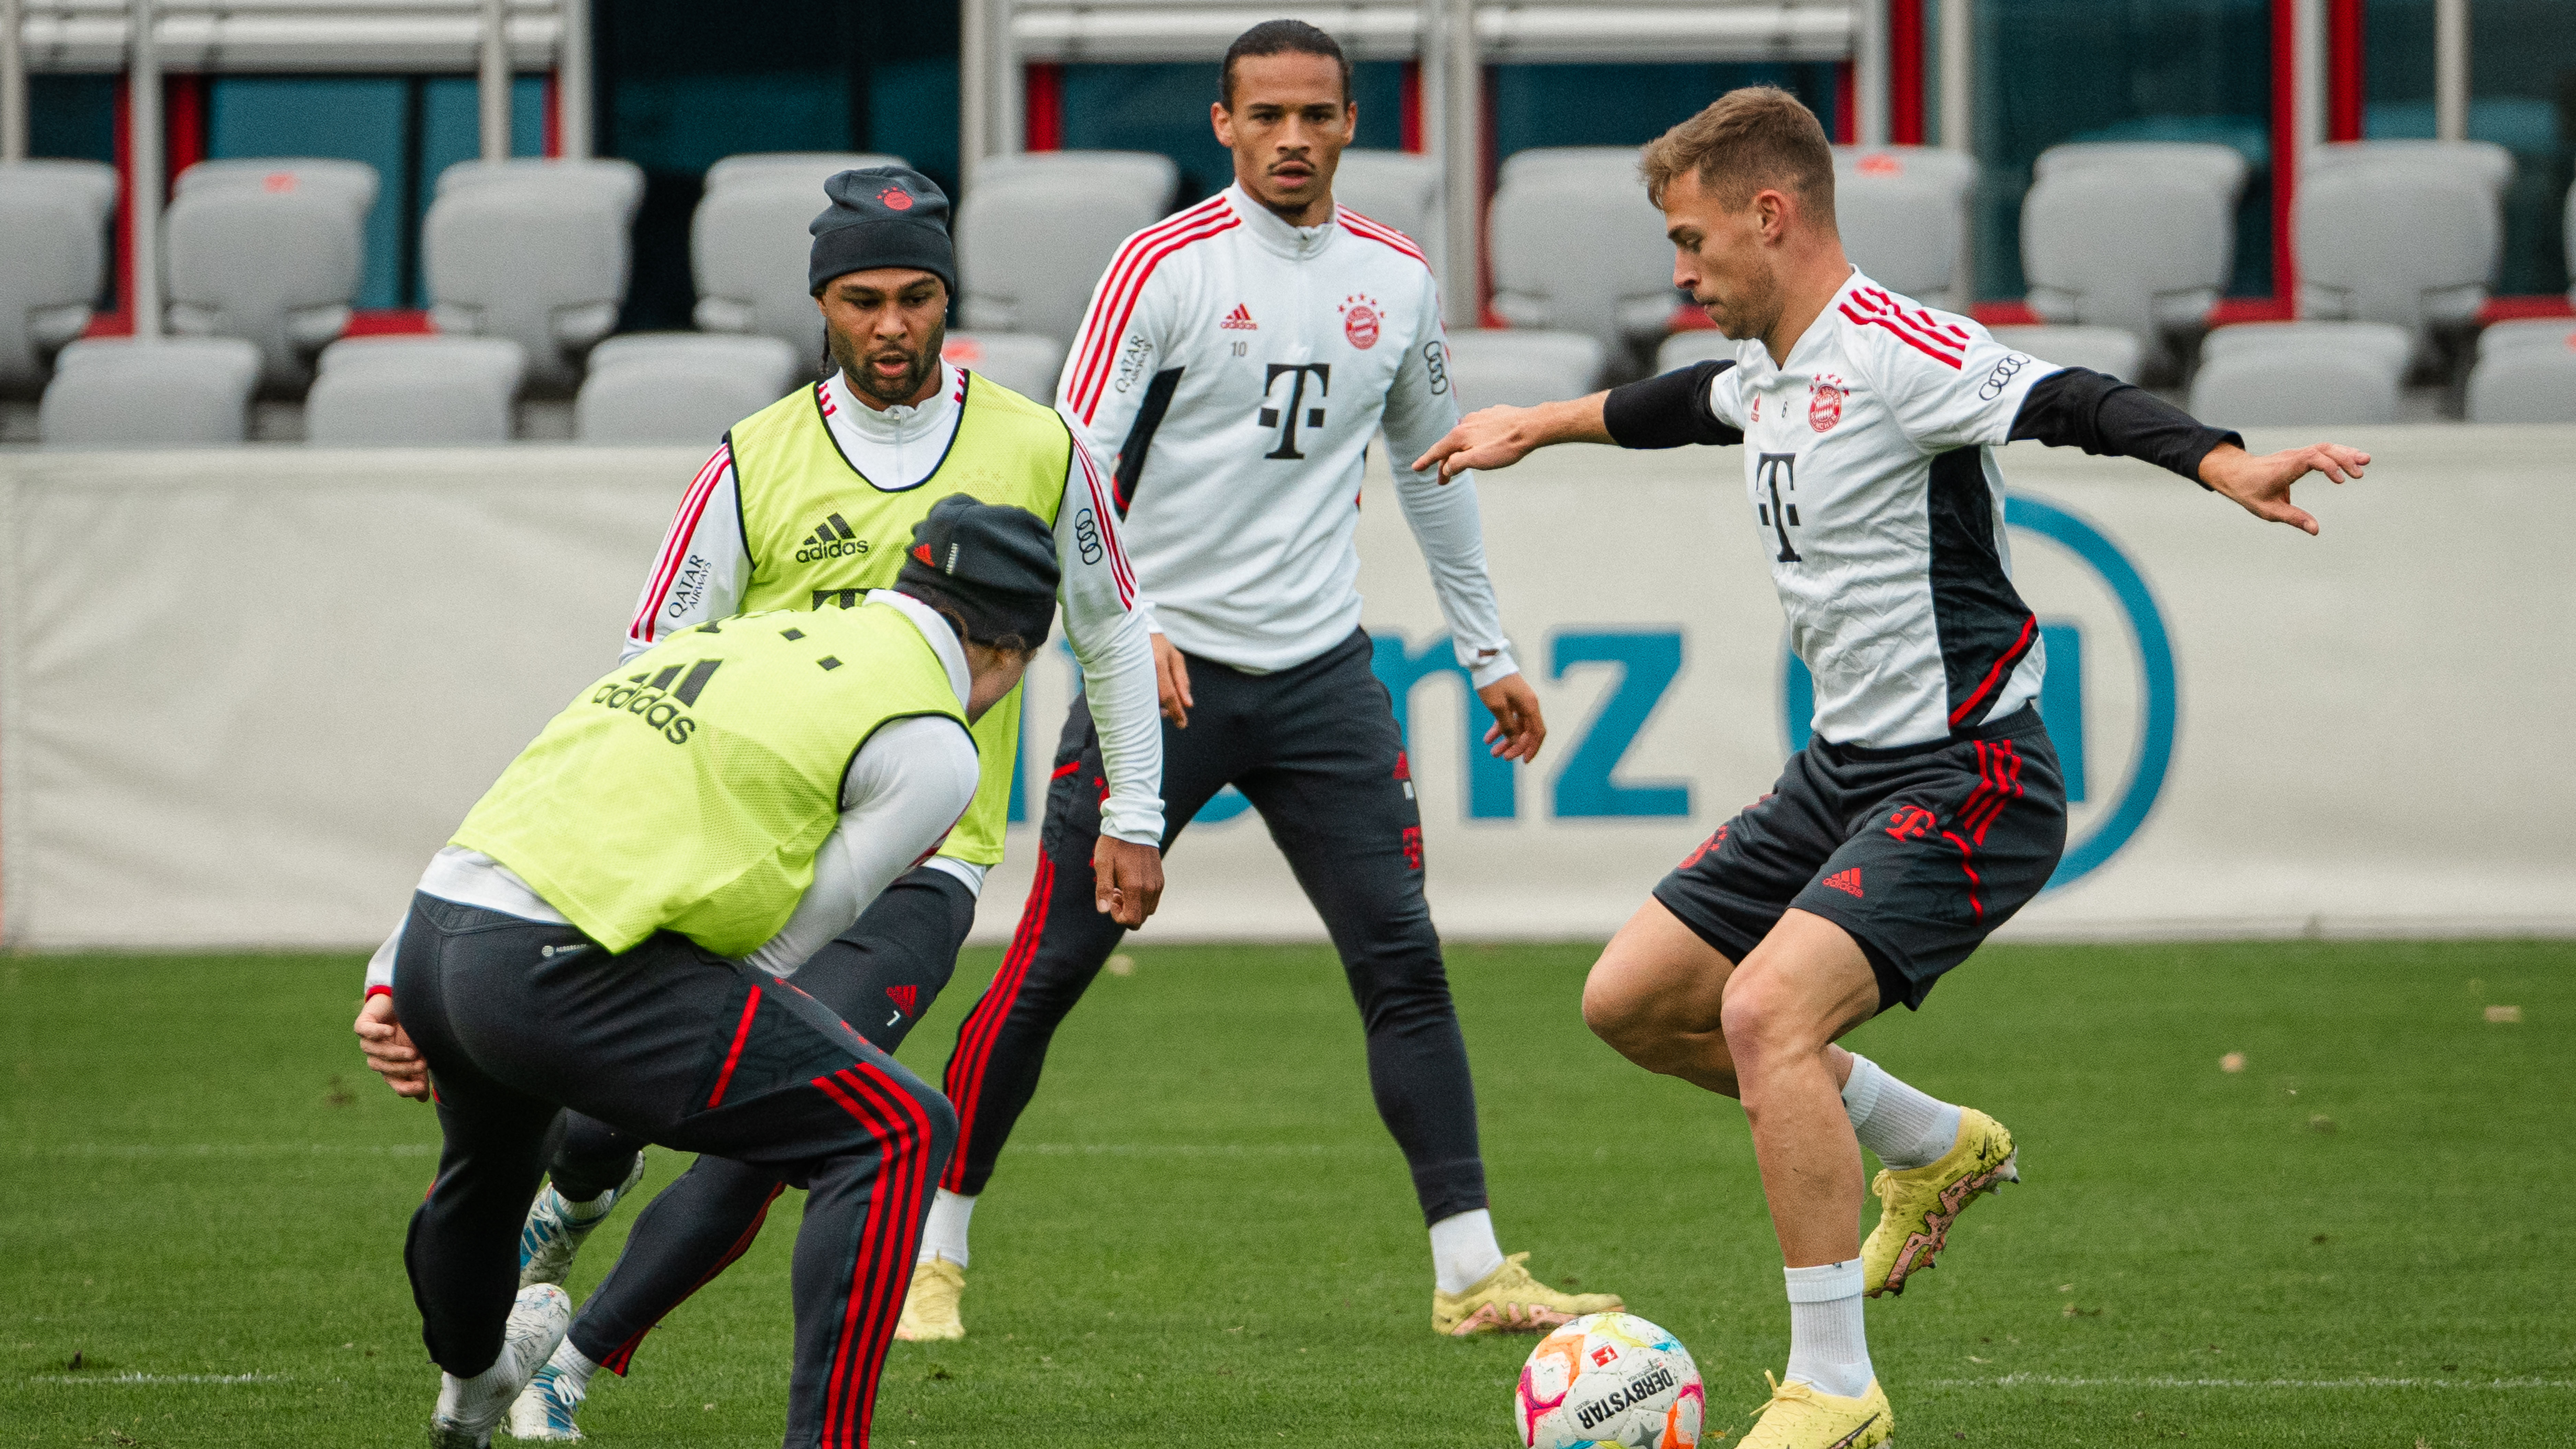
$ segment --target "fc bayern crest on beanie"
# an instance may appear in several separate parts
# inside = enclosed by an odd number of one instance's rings
[[[909,167],[888,166],[843,171],[829,178],[824,189],[832,204],[808,226],[814,238],[809,255],[809,290],[818,294],[832,279],[853,271],[896,267],[918,269],[938,276],[953,296],[956,290],[954,251],[949,232],[949,200],[934,181]]]
[[[894,588],[962,619],[969,639],[983,645],[1011,639],[1032,650],[1044,643],[1050,631],[1060,573],[1053,533],[1037,515],[1016,506],[983,503],[960,492],[940,499],[915,529],[914,541]]]

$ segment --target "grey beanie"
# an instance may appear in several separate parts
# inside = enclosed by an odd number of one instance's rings
[[[949,235],[949,200],[934,181],[909,167],[891,166],[842,171],[824,183],[832,204],[810,224],[809,291],[819,294],[830,281],[852,271],[889,267],[915,268],[939,276],[952,296],[957,292],[953,246]]]

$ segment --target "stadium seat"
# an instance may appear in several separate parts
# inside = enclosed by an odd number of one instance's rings
[[[975,333],[1029,333],[1069,346],[1094,288],[1123,240],[1167,214],[1178,182],[1178,169],[1167,157],[1145,152],[1059,151],[991,158],[978,164],[974,186],[958,205],[954,231],[962,297],[958,320]]]
[[[306,437],[313,445],[353,447],[504,443],[512,436],[512,405],[526,374],[525,354],[516,342],[496,337],[407,336],[342,340],[324,349],[306,407]]]
[[[885,153],[827,152],[740,153],[718,160],[705,173],[704,190],[710,194],[730,186],[755,181],[787,180],[807,183],[818,198],[827,178],[845,170],[909,165],[904,157]]]
[[[1636,344],[1653,344],[1665,335],[1679,299],[1672,282],[1673,256],[1660,211],[1647,199],[1638,179],[1638,150],[1618,146],[1526,149],[1503,162],[1489,209],[1489,250],[1494,290],[1491,306],[1512,328],[1588,334],[1602,343],[1608,357],[1624,356]]]
[[[823,184],[839,171],[905,163],[901,157],[876,153],[748,153],[723,159],[708,170],[705,193],[692,216],[691,263],[697,298],[693,319],[704,332],[759,333],[788,343],[801,358],[821,356],[823,325],[806,283],[811,221],[829,205]]]
[[[2028,325],[1992,327],[1991,334],[2002,346],[2060,366],[2081,367],[2128,381],[2138,380],[2145,350],[2136,335],[2120,328],[2076,325]]]
[[[2223,294],[2234,265],[2234,209],[2245,179],[2243,159],[2230,147],[2158,143],[2093,143],[2056,149],[2041,154],[2035,185],[2023,197],[2021,245],[2029,306],[2047,322],[2117,327],[2136,336],[2143,348],[2141,362],[2169,374],[2175,360],[2173,345],[2203,329],[2209,310]],[[2057,158],[2057,149],[2074,149],[2074,157]]]
[[[443,171],[423,232],[422,248],[433,322],[443,334],[507,338],[525,349],[530,381],[550,391],[568,392],[577,380],[580,356],[615,328],[629,275],[629,225],[641,195],[641,172],[627,162],[462,162]]]
[[[2479,333],[2475,356],[2482,359],[2503,351],[2537,347],[2548,348],[2576,348],[2576,318],[2559,317],[2502,321],[2489,325]]]
[[[988,378],[1040,404],[1052,404],[1067,348],[1051,339],[1027,334],[951,332],[942,351],[946,361]]]
[[[1496,405],[1526,406],[1584,395],[1600,387],[1609,351],[1598,338],[1584,333],[1512,329],[1476,329],[1451,333],[1449,374],[1461,413]]]
[[[1697,328],[1673,332],[1659,345],[1654,362],[1655,372],[1659,374],[1691,366],[1703,361],[1720,361],[1734,359],[1738,344],[1712,328]]]
[[[1849,257],[1863,272],[1891,289],[1935,307],[1963,311],[1956,294],[1967,233],[1967,207],[1977,179],[1976,161],[1962,154],[1927,147],[1836,147],[1836,219]]]
[[[2248,323],[2216,329],[2208,335],[2190,395],[2189,411],[2216,427],[2389,423],[2397,419],[2399,390],[2414,345],[2407,329],[2385,324],[2341,322]]]
[[[281,159],[202,162],[181,173],[165,222],[170,330],[181,335],[240,337],[261,350],[263,386],[276,391],[299,391],[310,381],[312,356],[346,330],[363,262],[363,228],[379,189],[374,168],[352,161]]]
[[[63,348],[39,408],[38,433],[44,446],[114,448],[237,444],[245,440],[250,399],[260,376],[261,358],[255,345],[233,337],[141,341],[120,338],[76,341]]]
[[[85,161],[39,160],[0,164],[0,236],[9,240],[0,257],[0,395],[31,396],[41,392],[53,353],[83,334],[104,286],[107,257],[106,220],[115,203],[118,182],[113,168]]]
[[[575,405],[575,438],[591,444],[714,443],[736,423],[790,392],[796,384],[797,356],[787,343],[768,336],[714,336],[698,333],[645,333],[616,336],[594,348]]]
[[[1344,151],[1333,182],[1336,202],[1407,235],[1421,248],[1436,273],[1442,263],[1441,174],[1436,161],[1428,156],[1398,151],[1354,148]]]
[[[2300,311],[2305,317],[2395,324],[2421,338],[2428,328],[2472,325],[2498,272],[2502,235],[2499,197],[2470,169],[2404,164],[2381,166],[2345,165],[2311,176],[2299,190],[2294,225],[2300,259]]]
[[[2477,141],[2449,142],[2419,139],[2401,139],[2334,143],[2312,147],[2305,153],[2303,185],[2329,175],[2394,168],[2421,169],[2468,177],[2484,187],[2499,200],[2512,184],[2518,167],[2511,150],[2497,143]]]
[[[2466,415],[2474,423],[2576,423],[2576,331],[2563,319],[2552,324],[2555,341],[2532,332],[2490,349],[2482,336],[2480,356],[2467,378]]]

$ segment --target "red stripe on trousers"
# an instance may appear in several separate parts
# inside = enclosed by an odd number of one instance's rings
[[[761,987],[752,985],[727,1056],[706,1106],[710,1111],[719,1105],[729,1085],[730,1079],[737,1067],[761,999]]]
[[[878,1145],[881,1167],[854,1257],[853,1276],[826,1392],[820,1442],[834,1449],[866,1443],[876,1385],[899,1305],[895,1295],[908,1278],[921,1227],[909,1205],[920,1196],[929,1127],[917,1103],[897,1086],[877,1080],[878,1073],[862,1064],[813,1081],[813,1086],[867,1128]],[[861,1280],[871,1257],[875,1260],[872,1277]]]
[[[838,1076],[855,1089],[863,1086],[881,1099],[880,1108],[905,1120],[910,1135],[905,1170],[891,1202],[888,1219],[896,1231],[881,1257],[871,1314],[864,1321],[869,1327],[859,1363],[859,1442],[864,1443],[872,1424],[873,1402],[912,1271],[924,1225],[924,1199],[929,1125],[918,1104],[894,1083],[859,1074],[854,1068]]]
[[[664,1311],[665,1315],[727,1269],[748,1251],[762,1229],[769,1209],[786,1188],[784,1182],[773,1184],[767,1197],[753,1220],[719,1260]],[[600,1364],[621,1376],[625,1376],[634,1350],[662,1319],[658,1316],[614,1349]]]
[[[996,977],[965,1022],[942,1084],[959,1116],[958,1138],[940,1185],[952,1191],[961,1189],[985,1069],[994,1043],[1016,999],[1043,934],[1054,873],[1053,859],[1041,852],[1031,888],[1015,936]]]

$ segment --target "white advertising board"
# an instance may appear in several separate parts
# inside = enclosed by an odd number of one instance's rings
[[[685,451],[524,446],[498,451],[0,454],[0,938],[17,947],[364,946],[390,928],[426,856],[535,727],[609,663],[670,506],[701,460]],[[2576,429],[2417,427],[2353,431],[2378,458],[2363,484],[2301,490],[2326,532],[2309,540],[2142,465],[2019,446],[2004,454],[2016,574],[2048,632],[2047,715],[2075,794],[2069,852],[2053,887],[2006,929],[2007,938],[2576,933],[2576,771],[2576,593],[2561,557],[2576,534]],[[1552,729],[1534,768],[1484,760],[1422,565],[1380,479],[1361,518],[1366,621],[1408,727],[1437,921],[1450,937],[1597,938],[1616,928],[1666,868],[1770,783],[1801,733],[1800,694],[1734,452],[1568,448],[1481,481],[1489,551],[1509,627]],[[1321,931],[1251,811],[1224,795],[1175,846],[1165,907],[1148,938],[1320,938]],[[1060,652],[1032,672],[1023,791],[1033,814],[1074,676]],[[1028,881],[1033,819],[988,887],[978,936],[1007,939]]]

